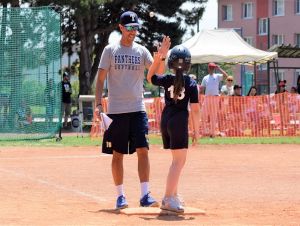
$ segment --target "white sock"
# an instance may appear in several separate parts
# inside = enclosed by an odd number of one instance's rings
[[[124,191],[123,184],[119,185],[117,185],[116,188],[118,197],[122,195],[124,196]]]
[[[149,193],[149,182],[142,182],[141,185],[141,198],[145,196],[145,195]]]

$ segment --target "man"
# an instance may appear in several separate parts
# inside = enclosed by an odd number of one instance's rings
[[[70,81],[70,77],[68,73],[66,72],[63,73],[62,90],[62,112],[64,115],[64,120],[63,127],[67,128],[68,119],[71,113],[71,99],[72,89]]]
[[[202,81],[201,86],[205,88],[205,95],[208,96],[218,96],[219,94],[219,84],[222,80],[226,80],[228,76],[228,74],[222,69],[217,65],[214,63],[209,63],[208,66],[208,75],[204,76],[203,80]],[[217,69],[222,73],[220,74],[215,72],[216,68]]]
[[[244,105],[245,105],[243,100],[244,99],[240,98],[242,93],[241,91],[242,87],[241,86],[236,84],[233,88],[234,92],[232,96],[229,100],[229,109],[230,119],[228,119],[228,122],[227,129],[230,128],[228,132],[230,136],[243,136],[243,126],[242,126],[244,111],[243,113]],[[246,106],[249,107],[251,106]],[[231,128],[229,127],[232,126]]]
[[[275,94],[287,92],[286,87],[286,80],[281,80],[278,82],[277,91],[276,89]]]
[[[241,91],[242,87],[238,85],[234,85],[233,89],[234,91],[233,95],[231,96],[241,96]]]
[[[219,84],[223,79],[227,79],[228,75],[224,70],[214,63],[209,63],[208,66],[208,75],[205,76],[202,81],[201,85],[202,89],[202,93],[205,93],[205,99],[203,103],[202,116],[202,120],[204,123],[207,122],[210,124],[208,126],[204,126],[204,135],[212,137],[215,137],[215,133],[217,120],[217,115],[219,108],[219,98],[214,96],[219,96]],[[214,73],[217,68],[222,74],[220,74]]]
[[[102,111],[101,98],[104,82],[107,76],[108,88],[108,115],[113,121],[109,128],[105,131],[103,140],[102,151],[108,154],[112,154],[112,174],[117,192],[117,196],[116,209],[122,209],[128,207],[124,192],[123,183],[123,155],[137,153],[138,161],[138,172],[141,185],[141,193],[140,206],[147,207],[159,205],[150,195],[149,188],[149,182],[150,166],[148,156],[148,152],[149,146],[147,137],[148,133],[148,121],[143,100],[143,90],[144,72],[145,68],[149,68],[153,61],[151,54],[146,48],[134,42],[138,30],[140,26],[136,13],[128,11],[121,14],[119,28],[122,34],[121,39],[118,43],[106,46],[102,54],[99,66],[97,83],[96,84],[96,105],[95,114],[98,115]],[[163,62],[160,71],[161,75],[164,71]]]

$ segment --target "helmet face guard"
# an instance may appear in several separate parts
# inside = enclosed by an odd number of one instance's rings
[[[191,55],[189,50],[185,47],[181,45],[176,45],[178,46],[173,47],[170,53],[170,55],[168,59],[168,67],[171,69],[177,70],[181,70],[184,72],[188,72],[191,66]]]

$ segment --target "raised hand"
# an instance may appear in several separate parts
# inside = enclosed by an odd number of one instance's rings
[[[171,45],[171,41],[169,36],[164,36],[163,39],[162,43],[159,44],[158,48],[158,52],[161,58],[166,58],[168,52]]]

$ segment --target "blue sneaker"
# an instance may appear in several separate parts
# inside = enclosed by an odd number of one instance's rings
[[[116,209],[123,209],[128,207],[128,205],[126,199],[124,195],[122,195],[118,197],[117,200],[116,205]]]
[[[140,199],[140,206],[143,207],[158,207],[159,205],[159,204],[155,199],[150,196],[150,192],[149,192]]]

